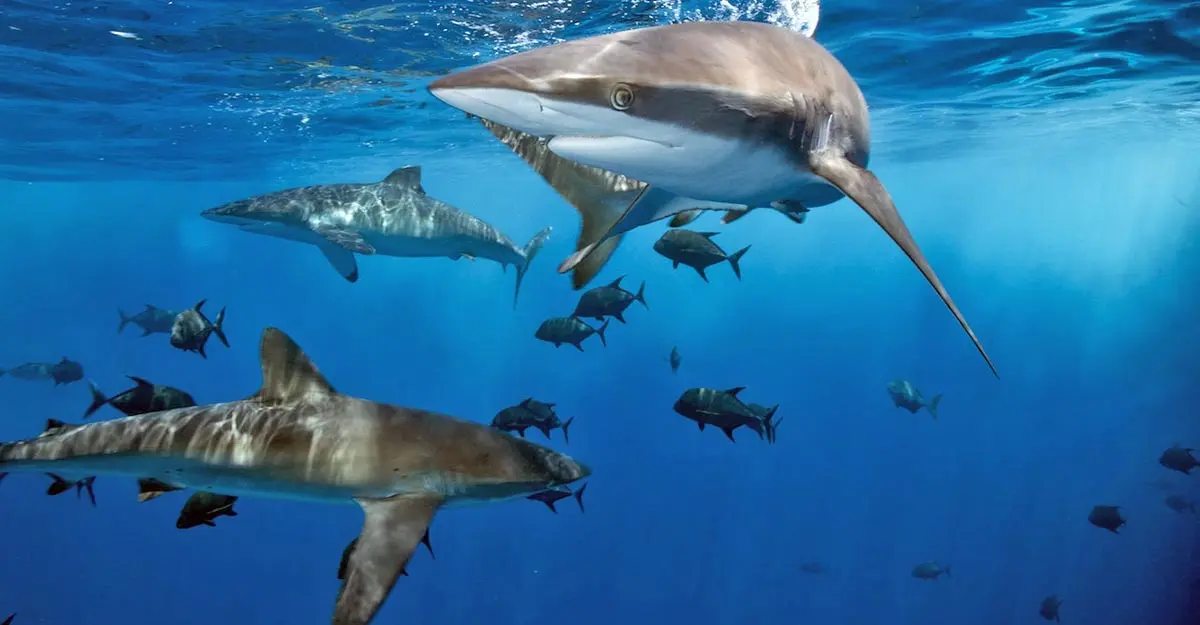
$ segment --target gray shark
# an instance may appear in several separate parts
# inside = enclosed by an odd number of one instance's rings
[[[539,232],[522,248],[492,226],[478,218],[426,194],[421,184],[421,167],[407,166],[395,170],[379,183],[331,184],[289,189],[233,202],[203,211],[200,215],[216,222],[237,225],[244,231],[313,244],[319,248],[334,268],[349,282],[356,282],[359,274],[355,254],[412,257],[484,258],[516,267],[515,305],[522,281],[530,263],[545,243],[551,231],[549,226]]]
[[[444,505],[515,498],[572,483],[591,474],[589,468],[565,455],[483,425],[431,412],[373,402],[337,393],[289,336],[274,328],[265,329],[260,346],[263,386],[245,400],[164,411],[55,430],[36,438],[0,444],[0,472],[51,472],[65,479],[96,474],[151,478],[176,487],[243,495],[337,503],[357,503],[365,511],[365,522],[347,566],[332,618],[333,625],[365,625],[372,620],[438,510]]]
[[[792,30],[764,23],[712,21],[648,27],[553,44],[455,72],[429,83],[428,90],[437,98],[484,121],[489,130],[519,154],[581,213],[583,223],[577,251],[558,268],[574,272],[572,284],[581,289],[601,268],[618,245],[619,234],[691,209],[743,211],[768,206],[797,215],[848,196],[885,230],[931,284],[995,373],[987,354],[919,248],[882,183],[866,168],[870,150],[869,118],[864,94],[842,64],[820,44]]]

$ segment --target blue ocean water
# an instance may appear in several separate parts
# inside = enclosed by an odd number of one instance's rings
[[[1058,594],[1065,623],[1164,625],[1200,624],[1200,518],[1163,505],[1170,492],[1200,500],[1200,477],[1168,472],[1155,461],[1174,442],[1200,447],[1196,306],[1200,291],[1200,2],[825,0],[815,36],[856,76],[872,108],[873,167],[1000,369],[996,380],[908,260],[848,200],[816,210],[799,227],[763,210],[725,227],[708,215],[699,222],[728,251],[750,244],[739,282],[724,265],[709,269],[710,284],[652,252],[659,225],[632,232],[597,284],[624,274],[627,288],[645,280],[648,310],[636,305],[608,330],[608,346],[555,349],[531,336],[543,318],[569,313],[579,296],[554,266],[573,251],[578,218],[552,189],[486,132],[425,93],[424,83],[453,69],[563,39],[672,21],[746,18],[800,28],[799,3],[761,1],[307,2],[52,2],[0,0],[0,191],[4,214],[0,367],[70,357],[107,393],[123,390],[131,374],[185,389],[203,404],[246,397],[260,385],[257,342],[264,326],[278,326],[297,340],[340,392],[488,422],[499,409],[533,395],[575,418],[569,446],[556,433],[550,445],[592,465],[584,513],[565,500],[557,515],[529,500],[443,511],[430,530],[437,559],[419,549],[376,622],[627,623],[1037,624],[1041,598]],[[359,509],[246,498],[214,528],[175,529],[179,494],[139,504],[131,480],[99,477],[96,508],[68,493],[47,498],[42,476],[13,473],[0,486],[0,617],[18,612],[14,625],[320,623],[330,618],[339,553],[361,526]],[[529,272],[516,310],[511,308],[512,275],[483,260],[361,258],[362,280],[346,284],[314,249],[204,221],[197,213],[228,201],[304,184],[376,181],[405,163],[422,165],[426,191],[487,220],[520,242],[548,224],[555,233]],[[767,445],[742,429],[735,444],[674,414],[671,403],[690,386],[745,387],[746,400],[782,405],[778,444]],[[0,440],[32,437],[50,417],[76,423],[91,400],[84,382],[58,386],[0,376]],[[229,349],[210,341],[207,360],[117,326],[117,309],[185,308],[206,297],[209,313],[226,306]],[[897,378],[943,396],[938,421],[892,407],[885,385]],[[1096,504],[1120,505],[1129,522],[1115,536],[1086,521]],[[934,583],[912,578],[912,567],[934,559],[954,570]],[[674,345],[684,358],[678,375],[664,361]]]

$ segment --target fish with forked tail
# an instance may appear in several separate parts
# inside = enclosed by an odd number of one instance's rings
[[[1176,443],[1162,453],[1159,459],[1159,464],[1166,468],[1186,474],[1190,475],[1190,471],[1197,467],[1200,467],[1200,460],[1198,460],[1191,454],[1195,449],[1183,447],[1181,444]]]
[[[682,359],[677,347],[672,347],[671,351],[668,357],[668,361],[672,371],[672,373],[677,373],[681,365]]]
[[[569,429],[575,417],[568,418],[565,422],[560,420],[554,408],[556,404],[538,401],[530,396],[516,405],[507,407],[499,412],[492,421],[492,427],[508,432],[516,432],[521,438],[525,437],[525,430],[531,427],[541,431],[549,440],[552,429],[561,429],[565,443],[569,443]]]
[[[557,510],[555,504],[559,501],[568,497],[574,496],[581,511],[585,512],[583,500],[583,495],[587,485],[585,482],[578,489],[574,491],[568,486],[562,486],[538,492],[527,496],[527,499],[540,502],[546,505],[553,513],[557,514]]]
[[[912,570],[912,576],[916,578],[936,581],[940,576],[944,575],[950,577],[950,566],[942,567],[936,560],[919,564]]]
[[[339,274],[352,283],[358,281],[359,273],[355,254],[401,257],[446,257],[454,260],[482,258],[495,261],[506,269],[510,265],[516,266],[515,307],[523,279],[531,263],[552,233],[549,227],[537,232],[523,248],[488,223],[447,203],[427,195],[421,183],[422,173],[420,166],[406,166],[394,170],[380,182],[320,185],[289,189],[234,202],[201,212],[202,216],[216,222],[234,224],[244,231],[316,245]]]
[[[1088,521],[1093,525],[1100,528],[1105,529],[1115,534],[1119,534],[1119,530],[1126,522],[1120,512],[1120,506],[1104,505],[1095,505],[1088,516]]]
[[[154,333],[162,333],[169,334],[175,319],[180,311],[159,308],[147,303],[144,309],[133,316],[128,316],[123,310],[118,309],[120,320],[117,330],[119,335],[130,322],[143,329],[142,337],[148,336]]]
[[[1062,604],[1062,600],[1055,595],[1051,595],[1043,599],[1039,607],[1039,615],[1046,620],[1052,620],[1056,622],[1060,622],[1059,610]]]
[[[484,121],[484,126],[516,152],[579,211],[583,222],[576,252],[559,266],[561,272],[573,271],[572,284],[581,289],[599,272],[616,248],[621,234],[690,209],[744,210],[789,201],[811,210],[849,196],[901,248],[948,308],[995,375],[995,367],[909,231],[884,185],[867,167],[870,154],[870,123],[867,102],[853,77],[829,51],[809,37],[785,27],[750,21],[699,21],[632,29],[551,44],[450,73],[426,86],[434,97]]]
[[[580,352],[584,351],[580,343],[594,334],[598,336],[603,346],[608,346],[604,335],[609,323],[606,319],[601,326],[597,328],[591,327],[576,316],[551,318],[544,321],[535,332],[535,338],[551,343],[557,348],[565,343],[575,346]]]
[[[644,295],[645,281],[642,282],[637,292],[633,293],[621,288],[621,282],[624,276],[620,276],[609,284],[591,289],[582,295],[573,314],[576,317],[590,317],[602,322],[605,316],[613,317],[621,323],[625,323],[623,316],[624,311],[635,301],[640,302],[642,306],[648,308]]]
[[[935,421],[938,417],[938,406],[942,398],[942,394],[937,394],[930,401],[925,400],[920,390],[915,387],[911,382],[903,380],[896,380],[889,383],[887,389],[895,407],[903,408],[914,414],[924,407]]]
[[[260,348],[263,383],[257,392],[243,400],[177,409],[80,425],[29,439],[0,444],[0,472],[53,472],[66,478],[76,475],[115,475],[155,479],[180,487],[242,495],[336,503],[355,502],[364,510],[364,526],[348,558],[332,618],[333,625],[366,625],[371,622],[439,509],[446,504],[509,499],[573,483],[589,476],[592,470],[567,456],[484,425],[427,411],[384,404],[339,394],[287,334],[270,327],[263,332]]]
[[[134,387],[107,398],[94,382],[88,381],[93,400],[84,415],[85,420],[106,403],[128,416],[183,407],[195,406],[196,402],[188,393],[169,386],[154,384],[142,378],[134,376],[127,376],[135,383]]]
[[[675,412],[697,423],[698,428],[702,432],[708,424],[720,429],[730,441],[736,442],[734,431],[739,427],[747,427],[769,442],[775,442],[775,424],[772,419],[779,406],[765,409],[760,406],[758,412],[738,397],[745,387],[736,387],[726,390],[721,390],[706,388],[695,388],[687,389],[674,404]]]
[[[171,331],[170,342],[172,346],[184,351],[194,351],[206,360],[205,346],[210,336],[215,334],[220,341],[228,348],[229,344],[223,331],[223,324],[225,317],[225,307],[220,310],[214,322],[210,322],[200,309],[208,300],[202,299],[192,308],[179,313],[175,319]]]
[[[704,269],[726,260],[731,266],[736,277],[741,280],[739,260],[750,248],[749,244],[730,256],[710,239],[719,233],[713,232],[699,232],[681,229],[667,231],[654,243],[653,248],[656,252],[672,261],[673,269],[683,264],[693,268],[705,282],[709,282]]]

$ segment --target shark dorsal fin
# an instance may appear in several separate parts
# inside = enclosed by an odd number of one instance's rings
[[[413,165],[401,167],[394,170],[382,181],[386,184],[408,188],[416,188],[423,192],[421,188],[421,167]]]
[[[306,399],[312,400],[337,394],[335,390],[321,374],[300,347],[285,333],[275,327],[267,327],[263,333],[260,346],[260,356],[263,379],[262,386],[253,397],[262,401],[277,402]]]

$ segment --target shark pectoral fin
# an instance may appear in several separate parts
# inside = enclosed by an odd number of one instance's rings
[[[676,213],[669,222],[669,227],[676,228],[684,226],[692,222],[700,216],[703,211],[699,209],[692,209]]]
[[[353,252],[341,247],[326,243],[317,246],[336,271],[349,282],[353,283],[357,281],[359,276],[357,264]]]
[[[376,253],[375,248],[367,242],[359,231],[352,229],[323,226],[318,226],[313,230],[327,241],[335,246],[346,249],[351,252],[369,255]]]
[[[358,499],[365,513],[365,519],[362,531],[351,549],[343,573],[343,583],[336,602],[332,625],[365,625],[370,622],[392,589],[415,548],[419,545],[442,500],[439,496],[423,494],[398,496],[381,500]]]
[[[809,156],[809,165],[812,172],[831,183],[857,204],[885,231],[910,259],[934,289],[967,334],[995,376],[999,378],[997,370],[973,331],[924,256],[906,225],[900,216],[889,193],[873,173],[852,163],[842,154],[829,150],[813,151]]]
[[[560,157],[549,149],[547,140],[527,134],[489,120],[479,119],[481,123],[497,138],[519,156],[580,214],[582,224],[576,247],[578,251],[559,266],[559,273],[574,271],[572,278],[574,288],[578,290],[588,283],[601,269],[619,244],[619,236],[605,236],[627,211],[646,185],[639,181],[605,170],[588,166]]]

